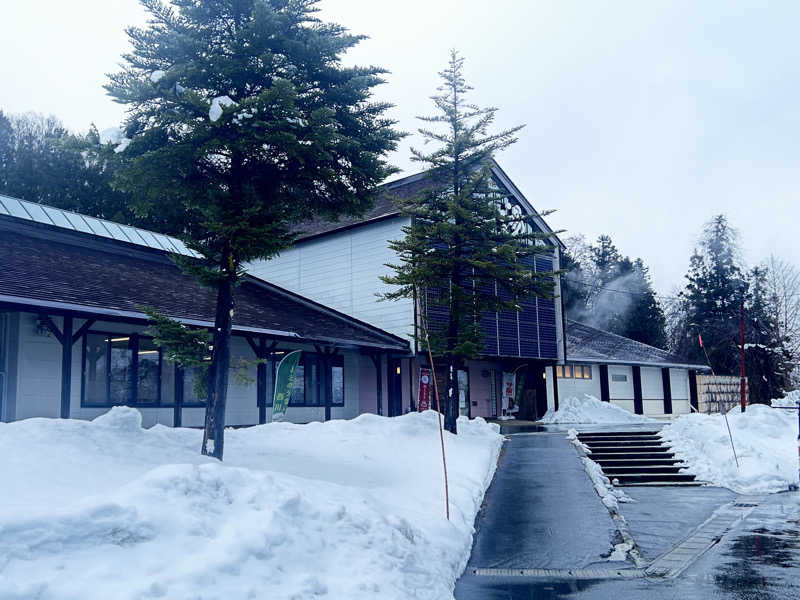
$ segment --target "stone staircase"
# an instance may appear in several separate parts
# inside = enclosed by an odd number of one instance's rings
[[[676,458],[670,447],[661,440],[656,429],[645,431],[603,431],[578,433],[578,439],[592,451],[589,457],[600,465],[604,473],[615,485],[626,486],[647,485],[651,486],[660,485],[701,485],[693,475],[679,471],[687,466],[680,460]]]

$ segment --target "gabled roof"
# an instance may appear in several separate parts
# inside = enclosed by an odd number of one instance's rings
[[[702,370],[708,369],[705,365],[688,364],[686,360],[661,349],[572,320],[567,320],[566,327],[567,349],[567,362],[582,362],[667,367],[684,367]]]
[[[66,312],[99,318],[146,321],[141,307],[147,306],[188,324],[209,327],[213,325],[216,301],[214,292],[181,271],[170,259],[167,251],[28,219],[0,214],[0,307],[31,311],[47,310],[52,313]],[[260,334],[282,339],[407,352],[409,347],[408,341],[249,275],[237,289],[234,319],[234,332]]]
[[[426,171],[405,177],[383,184],[379,188],[375,206],[363,216],[357,218],[351,217],[332,222],[316,219],[302,224],[296,229],[300,232],[298,242],[318,237],[326,234],[393,217],[400,216],[399,201],[412,198],[429,189],[433,184],[430,174]],[[561,249],[565,247],[563,243],[537,212],[498,164],[492,160],[492,171],[495,176],[509,191],[528,214],[541,231],[548,234]]]

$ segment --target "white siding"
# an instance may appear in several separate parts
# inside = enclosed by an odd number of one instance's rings
[[[388,246],[388,241],[402,237],[401,228],[409,221],[405,218],[399,217],[356,227],[297,244],[270,261],[259,261],[249,265],[249,271],[254,275],[407,339],[413,331],[413,303],[410,298],[391,302],[379,300],[376,295],[393,289],[380,281],[379,276],[391,274],[391,270],[384,264],[398,261],[396,255]]]
[[[632,374],[632,369],[630,366],[618,365],[609,365],[609,390],[611,402],[634,413],[634,398]],[[628,381],[622,382],[617,382],[613,381],[613,375],[625,375]]]
[[[581,398],[586,394],[596,397],[599,401],[601,398],[601,392],[599,368],[597,365],[591,365],[592,373],[592,379],[586,379],[562,378],[557,380],[558,388],[559,401],[569,398]],[[553,394],[551,377],[553,377],[552,368],[547,368],[548,390],[548,406],[552,405]]]

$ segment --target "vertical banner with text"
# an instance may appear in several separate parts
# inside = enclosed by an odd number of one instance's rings
[[[303,352],[299,350],[290,353],[283,358],[278,365],[276,373],[272,415],[272,420],[279,420],[284,416],[291,396],[295,381],[296,370]]]
[[[512,372],[504,372],[503,375],[502,398],[503,402],[502,404],[506,415],[516,411],[517,407],[515,406],[516,392],[516,373]]]
[[[431,370],[427,368],[420,368],[418,398],[418,411],[421,412],[431,408]]]

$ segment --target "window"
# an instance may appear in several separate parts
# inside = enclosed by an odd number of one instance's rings
[[[560,379],[564,378],[587,379],[592,379],[592,369],[590,365],[565,365],[556,367],[556,377]]]
[[[612,374],[610,379],[614,382],[627,382],[628,379],[626,374]]]
[[[92,332],[84,335],[82,402],[84,406],[149,405],[159,405],[161,400],[161,371],[162,363],[161,352],[153,343],[151,339],[137,335],[109,334]]]
[[[293,390],[289,402],[289,406],[326,406],[326,398],[331,406],[344,406],[344,364],[342,355],[327,355],[304,352],[296,370]]]

